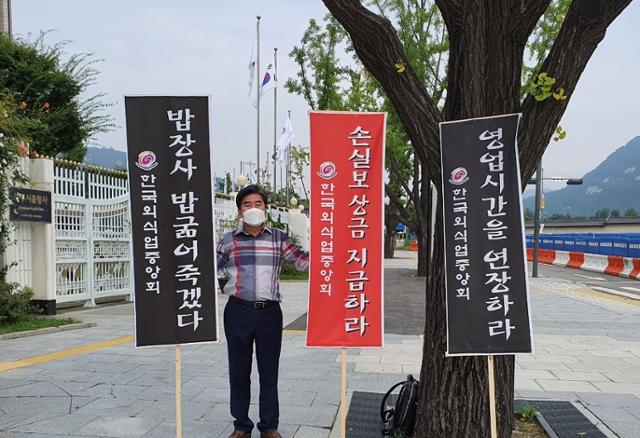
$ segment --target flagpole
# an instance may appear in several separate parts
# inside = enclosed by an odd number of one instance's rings
[[[276,188],[278,187],[276,186],[277,180],[276,181],[277,166],[276,152],[277,144],[277,86],[274,90],[274,129],[273,133],[274,143],[274,158],[273,163],[274,169],[273,188],[274,198],[277,191]],[[277,85],[277,52],[278,48],[274,48],[274,80]]]
[[[291,146],[290,141],[287,146],[286,163],[286,202],[287,208],[289,208],[290,194],[289,190],[290,182],[290,178],[289,167],[290,160]],[[290,115],[291,111],[289,109],[288,113],[288,117],[290,120]]]
[[[260,165],[260,97],[261,87],[260,89],[262,78],[261,79],[260,60],[260,20],[261,18],[258,14],[256,24],[257,46],[256,68],[257,86],[256,92],[257,94],[257,107],[256,111],[257,119],[257,130],[256,134],[257,152],[257,167],[258,171],[257,179],[258,185],[260,182],[260,177],[259,173]]]

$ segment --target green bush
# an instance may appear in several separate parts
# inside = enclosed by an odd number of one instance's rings
[[[299,271],[291,264],[283,260],[281,265],[281,269],[280,280],[304,280],[308,279],[308,273]]]
[[[33,291],[29,288],[21,288],[17,283],[10,283],[0,282],[0,325],[10,324],[31,313],[34,313],[38,310],[32,305],[30,301],[33,296]]]
[[[534,420],[536,412],[536,408],[528,406],[525,406],[516,412],[516,417],[523,421],[528,422],[530,422]]]

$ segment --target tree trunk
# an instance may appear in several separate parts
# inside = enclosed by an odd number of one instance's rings
[[[424,236],[427,232],[425,228],[426,228],[426,223],[418,222],[415,232],[417,241],[418,253],[418,257],[417,270],[416,275],[419,277],[427,277],[428,268],[427,266],[428,260],[426,248],[427,248],[424,242]]]
[[[385,232],[384,241],[384,258],[394,258],[394,254],[396,245],[396,226],[401,221],[397,210],[395,207],[393,202],[391,202],[385,206],[384,213]]]
[[[418,415],[414,437],[470,437],[485,438],[490,436],[487,373],[487,357],[445,357],[446,347],[446,321],[444,275],[444,259],[442,209],[442,197],[438,196],[436,213],[434,246],[430,266],[426,292],[426,318],[420,385],[421,397],[418,409]],[[494,356],[495,361],[498,436],[505,438],[510,437],[513,429],[513,356]]]
[[[523,185],[531,177],[570,99],[559,102],[552,100],[537,102],[530,96],[520,103],[521,70],[526,42],[550,0],[435,0],[447,26],[450,44],[446,100],[442,115],[413,71],[395,31],[389,21],[365,8],[359,0],[323,0],[328,9],[348,32],[358,57],[383,88],[398,114],[420,160],[427,167],[429,179],[440,188],[441,173],[438,124],[442,121],[523,112],[518,139]],[[446,357],[446,327],[442,199],[439,192],[436,213],[435,235],[426,288],[427,313],[421,374],[421,397],[414,436],[418,438],[485,438],[490,436],[486,357]],[[595,48],[602,39],[608,26],[631,0],[575,0],[571,5],[556,41],[542,68],[557,80],[557,84],[571,93]],[[498,433],[499,438],[509,438],[512,434],[514,365],[514,356],[495,356],[495,363]],[[396,67],[400,64],[406,66],[401,70]]]
[[[421,174],[420,187],[415,206],[416,211],[420,211],[419,220],[419,226],[417,231],[418,247],[418,259],[417,276],[422,277],[427,277],[428,273],[430,248],[430,236],[432,232],[431,225],[432,220],[431,211],[431,194],[430,189],[431,185],[427,175],[426,165],[420,163]]]
[[[384,238],[384,259],[390,259],[394,258],[395,246],[395,224],[390,223],[386,221],[385,228],[386,232]]]

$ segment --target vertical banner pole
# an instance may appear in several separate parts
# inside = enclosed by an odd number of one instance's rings
[[[347,386],[346,348],[341,348],[341,392],[340,415],[340,433],[341,438],[346,438],[346,418]]]
[[[493,355],[487,355],[488,380],[489,388],[490,410],[490,416],[491,438],[497,438],[496,406],[495,389],[494,366],[494,359]]]
[[[181,362],[182,358],[181,351],[181,345],[177,343],[176,348],[176,352],[175,363],[176,371],[175,376],[176,380],[175,384],[176,384],[176,438],[182,438],[181,410]]]
[[[261,17],[257,15],[256,28],[257,45],[256,68],[256,76],[257,80],[256,99],[257,104],[256,111],[257,122],[256,125],[256,142],[257,152],[256,156],[257,162],[257,183],[260,184],[260,97],[262,78],[262,73],[260,70],[260,21]],[[251,173],[251,166],[249,171]]]
[[[274,141],[273,156],[273,169],[274,173],[273,184],[273,189],[274,199],[277,192],[277,181],[276,177],[277,171],[277,159],[276,152],[278,147],[277,138],[277,86],[274,90],[274,126],[273,137]],[[277,66],[277,48],[274,48],[274,72],[276,84],[278,79]],[[267,167],[269,162],[267,158]],[[282,151],[279,152],[282,153]]]

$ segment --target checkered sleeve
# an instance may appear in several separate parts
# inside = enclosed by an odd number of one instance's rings
[[[308,252],[303,250],[300,246],[296,245],[286,233],[282,233],[282,239],[281,243],[282,257],[299,271],[304,271],[308,272],[309,268],[309,256]]]
[[[230,242],[231,238],[231,234],[227,232],[219,241],[217,247],[217,267],[218,271],[223,270],[226,266],[230,259],[230,255],[231,247]]]

